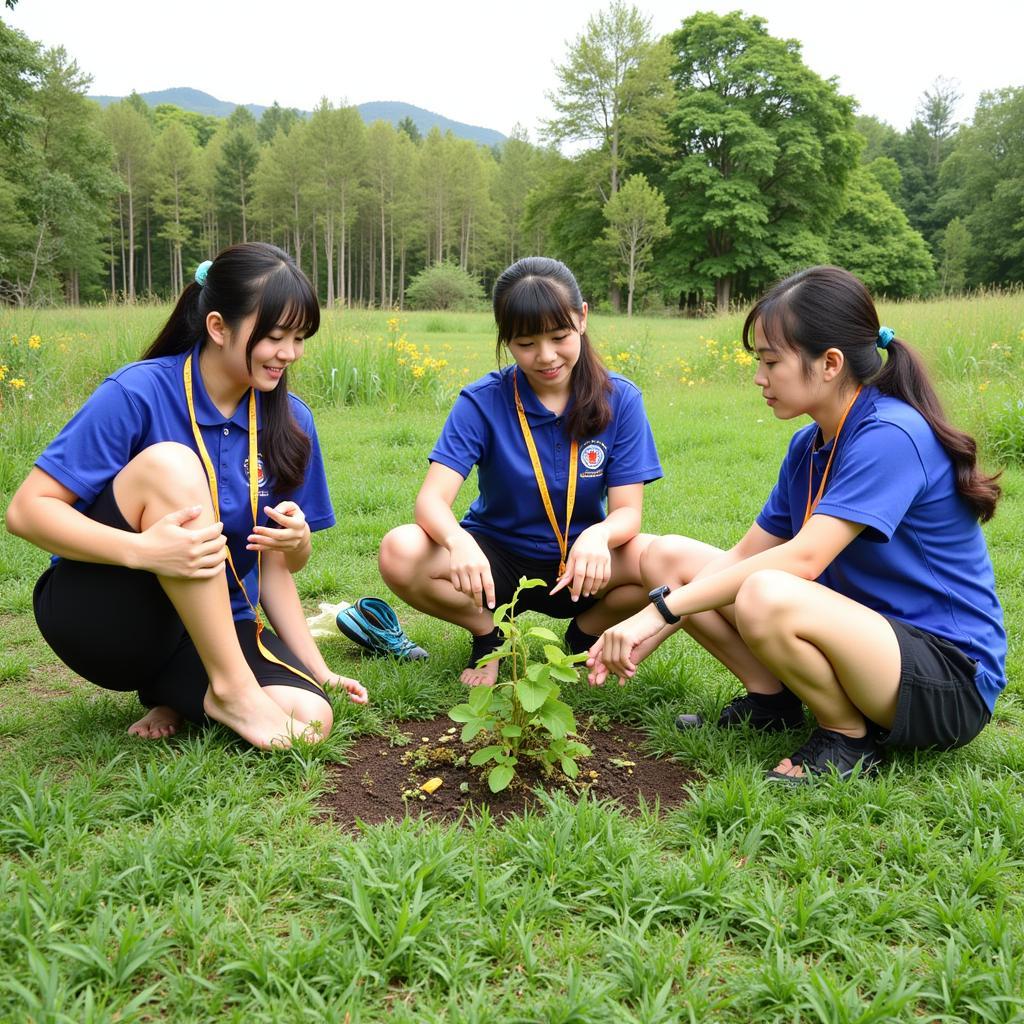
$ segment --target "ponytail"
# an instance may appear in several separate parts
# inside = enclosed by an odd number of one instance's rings
[[[206,318],[210,312],[218,312],[229,327],[236,331],[243,320],[255,313],[255,322],[246,344],[247,365],[251,371],[251,349],[276,326],[304,329],[307,339],[318,330],[320,319],[319,304],[309,281],[287,253],[267,243],[240,243],[222,251],[209,265],[202,283],[190,282],[182,292],[168,320],[141,358],[148,359],[181,354],[206,341]],[[261,448],[267,471],[276,489],[287,494],[301,484],[310,455],[311,442],[294,418],[288,397],[287,370],[274,390],[261,393]]]
[[[500,362],[504,346],[517,337],[527,337],[559,330],[577,331],[583,315],[583,300],[578,284],[568,267],[560,261],[544,257],[526,257],[509,266],[496,280],[493,296],[493,308],[498,329],[496,355]],[[573,401],[566,419],[566,428],[571,438],[583,440],[600,432],[610,423],[612,416],[610,400],[612,384],[608,373],[584,330],[580,335],[580,354],[571,374],[570,385]]]
[[[996,482],[1001,474],[986,475],[977,464],[977,442],[968,434],[955,428],[946,418],[940,401],[928,377],[924,364],[916,352],[898,338],[893,338],[886,347],[887,358],[883,367],[871,382],[882,393],[899,399],[911,406],[926,420],[953,463],[957,490],[968,503],[981,523],[992,519],[1001,495],[1001,488]]]
[[[925,419],[953,463],[957,491],[965,499],[979,520],[986,523],[993,516],[1002,491],[996,482],[1001,474],[987,475],[978,467],[976,440],[949,424],[921,359],[906,342],[894,337],[880,340],[880,324],[872,298],[863,283],[850,272],[835,266],[818,266],[803,270],[778,283],[756,303],[744,322],[742,336],[745,347],[752,351],[754,326],[759,319],[766,334],[798,351],[808,373],[812,362],[831,348],[842,351],[850,377],[858,384],[873,384],[883,394],[905,401]],[[888,357],[883,362],[879,348],[883,343]]]

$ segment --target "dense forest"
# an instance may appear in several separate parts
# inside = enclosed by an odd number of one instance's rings
[[[1024,87],[983,94],[969,123],[955,123],[956,83],[944,78],[923,87],[916,118],[904,131],[856,113],[856,101],[803,64],[799,42],[772,37],[756,15],[696,13],[666,38],[656,38],[640,10],[616,1],[590,20],[555,75],[554,114],[537,145],[520,129],[499,147],[487,148],[434,129],[423,138],[412,123],[364,122],[355,108],[324,101],[307,117],[274,104],[258,120],[243,106],[221,119],[131,97],[102,109],[86,95],[91,78],[64,48],[46,49],[0,21],[0,303],[13,304],[130,301],[174,296],[197,263],[235,240],[270,239],[293,253],[328,305],[400,308],[417,273],[442,262],[487,288],[504,265],[526,253],[542,252],[568,261],[592,301],[626,311],[724,308],[797,266],[830,260],[853,269],[878,293],[899,297],[1024,281]],[[567,142],[577,155],[566,158],[557,147]]]

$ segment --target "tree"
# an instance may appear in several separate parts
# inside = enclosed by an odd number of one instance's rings
[[[940,182],[944,192],[943,206],[951,216],[960,216],[971,238],[968,284],[999,284],[1024,280],[1024,88],[1009,88],[982,94],[971,125],[962,129],[957,138],[956,147],[940,169]]]
[[[492,182],[492,194],[501,218],[502,246],[502,260],[507,265],[515,261],[523,254],[521,250],[527,199],[530,191],[537,182],[537,164],[534,147],[530,145],[526,131],[518,123],[500,149],[497,169]]]
[[[308,189],[310,178],[309,158],[306,150],[308,129],[305,123],[299,122],[287,135],[281,129],[262,151],[254,180],[254,211],[268,236],[273,239],[279,230],[284,232],[284,248],[292,252],[298,266],[303,267],[303,243],[305,231],[308,227],[307,218]]]
[[[398,122],[397,128],[407,136],[412,143],[417,144],[422,140],[422,136],[417,126],[410,116],[407,115]]]
[[[954,119],[956,105],[962,97],[956,81],[939,76],[923,94],[917,107],[917,120],[922,124],[931,143],[929,154],[929,161],[932,171],[936,171],[949,150],[946,144],[956,132],[957,124]]]
[[[279,131],[287,136],[294,126],[302,121],[298,110],[294,108],[282,108],[276,100],[272,105],[265,109],[259,121],[257,130],[259,142],[263,144],[269,143]]]
[[[169,243],[171,252],[170,267],[170,287],[172,295],[178,295],[184,287],[183,249],[193,240],[193,226],[199,219],[199,191],[196,173],[196,153],[192,136],[182,124],[171,121],[159,136],[154,149],[153,172],[153,197],[155,211],[164,223],[158,235]]]
[[[665,140],[665,119],[671,108],[668,50],[652,36],[650,21],[636,8],[614,0],[607,9],[590,18],[584,30],[568,48],[569,59],[556,69],[560,89],[547,95],[558,115],[544,125],[545,135],[553,141],[596,142],[607,155],[608,184],[605,201],[617,192],[624,161],[648,153],[662,151]]]
[[[221,157],[216,172],[216,193],[221,213],[227,217],[229,226],[229,238],[236,240],[235,229],[239,232],[241,241],[248,241],[249,208],[252,201],[253,180],[259,157],[256,120],[247,108],[238,105],[225,124],[226,131],[221,150]]]
[[[644,175],[638,174],[630,177],[604,207],[604,215],[608,222],[604,235],[617,252],[621,262],[617,276],[627,287],[627,316],[632,316],[634,294],[637,284],[650,260],[654,243],[670,232],[666,223],[667,206],[661,193],[650,185]]]
[[[971,246],[970,232],[959,217],[954,217],[944,229],[940,250],[941,259],[940,268],[940,286],[944,292],[962,292],[967,285],[967,267]]]
[[[328,305],[351,300],[351,269],[349,232],[358,212],[363,163],[365,158],[365,125],[356,107],[335,108],[325,97],[313,113],[308,125],[309,182],[307,192],[315,221],[319,219],[326,265],[326,295]],[[313,244],[312,278],[318,284],[317,245]],[[335,277],[335,250],[337,250],[337,273]],[[318,231],[314,225],[313,238],[317,237]]]
[[[677,100],[672,118],[672,156],[663,190],[670,205],[673,242],[666,272],[679,293],[713,293],[718,308],[726,310],[737,286],[752,289],[799,266],[821,258],[823,237],[834,217],[850,171],[856,163],[860,143],[853,124],[853,99],[839,95],[835,81],[822,79],[802,63],[799,42],[770,37],[761,18],[734,13],[722,16],[705,13],[692,15],[670,39],[676,59],[673,72]]]
[[[43,69],[38,44],[30,40],[20,31],[10,28],[0,21],[0,146],[10,150],[18,149],[33,121],[28,105],[34,88],[39,82]]]
[[[670,56],[667,46],[653,37],[649,19],[620,0],[613,0],[609,7],[589,19],[585,29],[568,48],[569,59],[556,69],[560,89],[547,95],[558,115],[544,125],[544,134],[550,141],[596,143],[605,160],[606,175],[594,180],[603,203],[616,194],[625,164],[645,155],[665,153],[666,120],[671,108],[671,90],[668,76]],[[619,291],[613,282],[609,296],[614,308],[619,308]]]
[[[121,180],[124,201],[119,210],[120,241],[122,274],[122,290],[128,302],[134,302],[136,297],[136,245],[137,233],[136,212],[144,191],[152,153],[152,129],[149,121],[128,100],[109,105],[105,112],[105,128],[113,148],[115,169]]]
[[[871,291],[897,298],[925,294],[934,284],[933,261],[923,237],[910,226],[906,216],[890,198],[867,168],[858,166],[850,176],[839,210],[839,216],[830,230],[829,243],[831,261],[855,273]]]

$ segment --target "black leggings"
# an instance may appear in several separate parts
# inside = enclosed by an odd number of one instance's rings
[[[32,596],[36,621],[45,640],[65,664],[86,679],[109,690],[136,691],[142,704],[148,707],[167,705],[195,723],[209,722],[202,708],[209,679],[194,645],[181,620],[155,576],[149,572],[60,558],[38,580]],[[245,620],[233,622],[242,652],[260,685],[287,685],[313,692],[327,699],[321,689],[285,668],[262,657],[256,644],[256,622]],[[117,506],[111,482],[85,514],[99,523],[135,533]],[[277,635],[265,628],[261,637],[264,646],[284,662],[312,675]]]

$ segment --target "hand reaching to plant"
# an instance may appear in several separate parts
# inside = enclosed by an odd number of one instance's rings
[[[649,605],[637,613],[605,631],[589,651],[587,661],[589,684],[602,687],[609,675],[618,676],[620,686],[635,675],[638,664],[652,652],[663,640],[666,623],[654,606]]]
[[[580,534],[570,551],[565,572],[550,592],[551,596],[568,585],[572,600],[577,602],[581,595],[587,597],[596,595],[606,587],[611,577],[611,554],[608,542],[609,537],[607,528],[602,522],[589,527]]]

